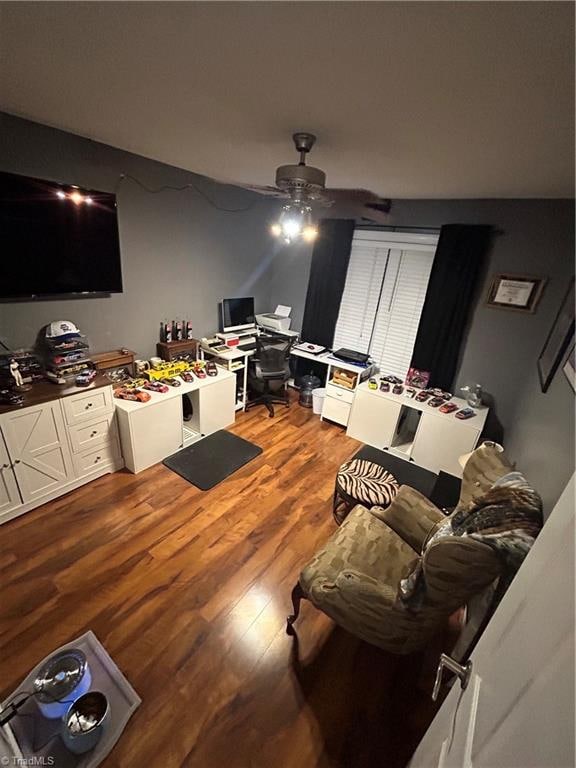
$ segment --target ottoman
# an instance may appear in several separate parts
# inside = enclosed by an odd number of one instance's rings
[[[361,504],[368,508],[374,506],[387,507],[396,496],[399,486],[393,475],[383,467],[376,463],[361,459],[352,459],[341,466],[337,475],[333,500],[333,515],[339,526],[356,504]]]

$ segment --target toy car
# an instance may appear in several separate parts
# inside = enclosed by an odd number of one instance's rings
[[[428,401],[428,405],[433,408],[437,408],[445,403],[445,400],[441,397],[435,396],[437,397],[433,397]]]
[[[465,420],[473,417],[477,414],[473,409],[469,408],[465,408],[455,413],[455,417],[461,420]]]
[[[406,397],[413,398],[416,396],[416,389],[413,387],[407,387],[404,393]]]
[[[75,379],[76,386],[87,386],[93,381],[96,376],[96,370],[86,370],[77,375]]]
[[[439,412],[448,414],[454,412],[459,407],[454,403],[446,403],[446,402],[439,408]]]
[[[395,383],[392,390],[393,394],[400,395],[404,392],[404,388],[402,384],[400,383]]]
[[[385,392],[389,392],[390,390],[390,383],[382,380],[380,383],[380,391]]]
[[[431,393],[427,390],[422,390],[415,397],[416,401],[421,402],[425,402],[431,395]]]
[[[160,393],[165,393],[169,391],[169,387],[165,384],[155,381],[150,381],[143,384],[144,389]]]
[[[434,398],[439,398],[445,401],[451,400],[452,394],[444,391],[438,388],[433,388],[435,389],[428,390]]]
[[[368,384],[368,388],[371,390],[377,390],[378,386],[376,379],[372,378],[370,378]]]
[[[184,382],[189,383],[191,383],[194,379],[194,378],[191,372],[187,371],[180,373],[180,377]]]
[[[151,399],[151,395],[147,392],[141,390],[135,389],[131,389],[121,388],[114,391],[114,396],[120,399],[123,399],[131,401],[143,402],[147,402]]]
[[[392,375],[387,375],[385,376],[381,376],[379,380],[384,381],[391,383],[389,384],[402,384],[402,379],[396,376]]]
[[[22,406],[24,402],[24,399],[22,395],[3,388],[0,392],[0,404],[4,405],[15,406]]]
[[[193,366],[193,372],[198,378],[202,379],[206,378],[205,366],[205,362],[199,361]]]
[[[214,376],[218,375],[218,371],[217,366],[213,361],[210,361],[206,363],[206,372],[208,376]]]
[[[177,379],[173,377],[166,377],[162,379],[162,381],[165,385],[168,385],[173,387],[177,387],[181,386],[181,382]]]

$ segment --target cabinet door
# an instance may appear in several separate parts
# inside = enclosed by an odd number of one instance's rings
[[[401,405],[390,400],[383,396],[359,389],[356,392],[348,424],[347,435],[373,447],[380,449],[389,448],[392,442],[401,410]]]
[[[452,415],[423,413],[417,431],[411,453],[411,458],[416,464],[436,473],[443,471],[458,477],[462,477],[462,469],[458,462],[458,457],[473,450],[477,442],[479,435],[478,430],[470,427],[458,420]]]
[[[3,439],[0,432],[0,521],[4,513],[9,512],[22,504],[22,501],[18,489],[12,463],[9,456]]]
[[[15,472],[19,488],[24,502],[29,502],[48,494],[74,478],[71,457],[59,402],[50,402],[4,415],[2,422],[3,432]]]
[[[227,377],[221,380],[214,378],[211,383],[200,388],[197,392],[197,413],[199,430],[201,434],[208,435],[225,428],[234,423],[235,419],[236,385],[235,379]],[[195,397],[192,402],[195,406]]]

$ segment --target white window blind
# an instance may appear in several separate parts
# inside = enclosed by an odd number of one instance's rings
[[[335,332],[334,348],[345,347],[369,353],[384,373],[394,374],[404,379],[409,367],[433,261],[438,236],[360,231],[354,235],[347,277]]]

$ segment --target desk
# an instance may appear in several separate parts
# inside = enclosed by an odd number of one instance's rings
[[[342,361],[333,356],[331,352],[325,352],[315,355],[305,351],[293,349],[290,354],[297,358],[310,360],[326,366],[325,386],[326,392],[322,409],[321,420],[327,419],[347,427],[351,409],[358,386],[375,371],[375,365],[365,367]],[[353,387],[346,387],[338,382],[338,371],[348,372],[353,375]]]
[[[167,393],[150,392],[151,398],[147,403],[114,399],[121,441],[126,467],[135,474],[141,471],[207,435],[229,426],[235,419],[235,396],[236,380],[234,374],[220,368],[217,376],[198,379],[175,388],[171,387]],[[189,396],[192,403],[193,415],[191,422],[183,422],[182,395]]]

